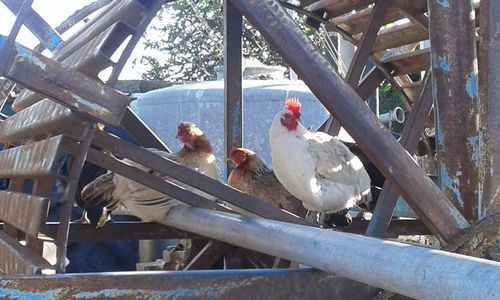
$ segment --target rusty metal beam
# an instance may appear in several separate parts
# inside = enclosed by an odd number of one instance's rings
[[[431,88],[430,70],[428,70],[424,79],[424,85],[418,99],[411,109],[409,117],[405,125],[400,142],[410,155],[414,153],[427,121],[433,102]],[[367,229],[366,234],[370,236],[385,237],[387,233],[398,197],[400,193],[394,184],[390,181],[386,181],[379,197],[371,220]]]
[[[498,83],[498,77],[500,73],[500,38],[497,31],[500,26],[500,2],[493,0],[482,0],[480,8],[481,19],[480,17],[480,32],[481,37],[479,51],[479,81],[481,110],[481,114],[484,142],[481,159],[484,161],[485,177],[483,185],[483,194],[478,207],[479,219],[483,218],[488,215],[500,214],[500,113],[500,87]]]
[[[188,185],[192,186],[217,198],[232,204],[247,211],[258,215],[264,217],[282,221],[308,225],[312,224],[290,213],[275,207],[263,201],[254,198],[248,195],[188,168],[180,165],[168,159],[132,145],[118,138],[100,132],[97,133],[93,143],[98,146],[108,150],[119,156],[128,158],[148,168],[153,169],[172,178]],[[147,185],[147,183],[140,183]]]
[[[163,179],[122,162],[110,156],[104,154],[94,149],[89,149],[87,157],[88,161],[99,166],[110,170],[114,172],[144,185],[148,187],[159,191],[192,206],[218,210],[229,211],[212,201],[169,182],[164,181]]]
[[[5,71],[2,75],[31,89],[47,96],[62,104],[67,106],[95,120],[115,126],[119,126],[129,100],[128,97],[99,82],[42,55],[17,44],[14,49],[4,49],[6,41],[5,37],[0,36],[0,49],[12,51],[13,61],[4,61],[6,66]]]
[[[450,240],[470,225],[459,212],[427,176],[423,172],[391,134],[378,120],[353,89],[343,82],[330,65],[295,24],[276,0],[233,0],[233,2],[248,19],[264,36],[304,81],[316,96],[358,143],[363,151],[384,175],[388,179],[394,182],[412,208],[429,228],[433,232],[446,240]]]
[[[58,104],[51,100],[45,99],[27,108],[3,121],[0,125],[0,142],[6,144],[13,144],[25,140],[36,140],[47,137],[49,134],[53,136],[63,134],[68,135],[74,138],[80,137],[83,133],[86,122],[83,118],[74,114],[69,108]]]
[[[439,185],[445,194],[471,224],[477,222],[478,200],[481,191],[478,184],[482,181],[479,173],[480,156],[479,109],[478,84],[478,71],[475,38],[475,27],[473,15],[474,9],[472,0],[458,1],[429,1],[431,55],[432,77],[436,131],[437,153],[439,164]],[[448,34],[452,29],[456,34]]]
[[[225,173],[225,179],[229,175],[232,169],[232,165],[228,159],[230,151],[232,147],[242,147],[243,143],[243,104],[242,81],[242,18],[241,14],[234,6],[230,0],[224,0],[224,103],[225,115],[224,122],[225,134],[224,139],[226,164]]]
[[[0,219],[5,222],[19,229],[29,235],[37,238],[40,229],[46,218],[48,211],[49,203],[49,199],[25,194],[8,191],[0,191]]]
[[[370,20],[366,27],[358,44],[358,48],[353,58],[346,76],[347,82],[351,87],[355,88],[357,87],[364,68],[367,62],[371,52],[371,50],[377,38],[378,31],[383,24],[389,4],[386,0],[380,0],[376,2],[371,15]]]
[[[344,298],[370,299],[376,296],[381,290],[335,275],[313,270],[235,270],[230,272],[219,270],[209,271],[149,272],[123,272],[84,274],[66,274],[47,276],[31,276],[3,277],[0,281],[0,298],[32,298],[37,296],[44,299],[70,299],[74,298],[97,299],[109,298],[134,299],[167,299],[171,298],[194,299],[207,299],[211,298],[232,299],[308,299],[331,299],[333,290],[336,296]]]
[[[355,53],[346,76],[346,80],[349,85],[355,89],[358,85],[360,78],[369,58],[373,46],[377,38],[378,32],[380,28],[384,23],[384,20],[388,10],[389,4],[386,0],[377,1],[371,13],[370,20],[367,25],[358,44],[358,47]],[[334,136],[338,135],[341,125],[331,117],[325,128],[327,133]]]
[[[17,240],[4,232],[0,232],[0,272],[7,275],[30,274],[40,274],[43,269],[53,269],[53,267],[37,253],[33,250],[20,244]]]
[[[57,50],[62,44],[63,40],[57,32],[37,13],[30,8],[27,12],[25,17],[24,24],[39,40],[43,45],[43,46],[51,51]],[[14,0],[0,0],[12,13],[17,14],[19,13],[22,5],[22,1]]]
[[[156,223],[148,223],[136,221],[114,221],[101,228],[96,228],[93,226],[87,224],[75,223],[71,223],[68,242],[81,241],[132,240],[168,239],[198,239],[202,237],[200,236]],[[48,222],[44,228],[43,233],[48,236],[55,239],[57,232],[58,222]]]
[[[23,178],[49,176],[57,175],[58,168],[60,167],[60,160],[63,151],[62,144],[68,140],[63,136],[57,136],[41,141],[31,143],[6,150],[0,151],[0,178],[10,178],[14,177],[19,178]]]

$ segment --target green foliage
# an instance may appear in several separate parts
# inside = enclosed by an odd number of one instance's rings
[[[223,0],[178,0],[163,7],[157,18],[145,34],[145,43],[146,55],[140,58],[140,63],[146,66],[147,70],[143,75],[143,79],[150,80],[191,81],[212,80],[215,76],[214,68],[223,65],[224,38],[223,34],[224,24]],[[243,56],[258,58],[263,64],[287,66],[286,62],[271,47],[258,31],[254,29],[248,21],[243,19]],[[320,44],[319,38],[315,38],[315,33],[309,29],[305,32],[314,39],[315,43]],[[301,17],[295,17],[298,21]]]

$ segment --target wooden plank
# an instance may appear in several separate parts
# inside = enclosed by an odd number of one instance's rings
[[[369,22],[371,13],[373,8],[371,7],[355,13],[341,16],[331,19],[330,22],[333,25],[337,25],[343,29],[347,31],[352,35],[358,34],[362,32]],[[385,25],[396,21],[405,18],[406,16],[401,10],[395,7],[390,7],[388,10],[383,22],[383,25]]]
[[[375,52],[391,48],[395,48],[401,46],[419,42],[428,39],[428,33],[419,26],[413,24],[409,22],[404,24],[398,25],[387,29],[381,30],[373,47],[371,51]]]
[[[62,143],[67,139],[63,136],[57,136],[48,139],[9,149],[0,152],[0,178],[23,177],[28,177],[50,176],[57,175],[58,168],[60,163],[59,159],[62,153]]]
[[[17,240],[3,232],[0,231],[0,271],[7,275],[26,275],[41,274],[42,269],[54,269],[51,265],[36,252],[20,244]]]
[[[374,0],[321,0],[310,4],[305,8],[308,10],[314,11],[318,10],[323,9],[327,11],[329,17],[332,18],[349,12],[355,10],[360,9],[369,5],[370,4],[374,3]]]
[[[7,191],[0,191],[0,219],[9,224],[19,229],[32,237],[37,237],[42,225],[45,221],[48,210],[49,203],[49,199],[25,194]]]
[[[410,74],[420,72],[428,69],[430,61],[430,48],[425,48],[427,49],[418,50],[408,53],[393,56],[386,58],[381,61],[384,64],[389,64],[395,69],[395,73],[392,74],[395,76],[406,74]]]
[[[37,140],[48,135],[54,135],[65,134],[76,138],[82,136],[86,121],[82,118],[76,115],[68,108],[48,99],[45,99],[10,117],[0,124],[0,143],[12,144],[20,142],[24,140]]]

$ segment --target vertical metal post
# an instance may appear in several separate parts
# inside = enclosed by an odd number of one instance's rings
[[[242,96],[242,15],[231,2],[230,0],[225,0],[224,3],[224,91],[225,117],[224,123],[225,127],[225,138],[226,160],[230,151],[233,146],[238,147],[242,147],[242,119],[243,115]],[[227,161],[225,177],[229,175],[232,166]]]
[[[484,157],[484,166],[485,174],[482,198],[479,203],[478,208],[479,219],[488,215],[500,213],[500,100],[500,87],[498,83],[498,77],[500,73],[500,37],[497,30],[500,26],[500,2],[496,0],[482,0],[480,10],[481,20],[480,18],[481,37],[479,59],[479,80],[481,107],[481,113],[482,127],[484,131],[484,147],[481,153]]]
[[[455,1],[434,1],[428,0],[430,19],[430,32],[432,76],[438,159],[439,163],[439,183],[442,190],[446,195],[463,214],[469,222],[475,223],[477,219],[477,212],[478,200],[482,190],[479,186],[479,166],[480,148],[479,121],[478,72],[475,39],[474,8],[471,0]]]

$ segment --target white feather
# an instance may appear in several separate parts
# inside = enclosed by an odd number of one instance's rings
[[[309,132],[300,122],[296,130],[290,131],[281,124],[281,119],[284,114],[292,112],[286,109],[275,115],[269,134],[271,149],[273,169],[278,179],[290,193],[302,201],[304,206],[308,209],[325,212],[333,212],[352,207],[370,192],[370,179],[360,160],[342,143],[330,135],[320,132]]]

